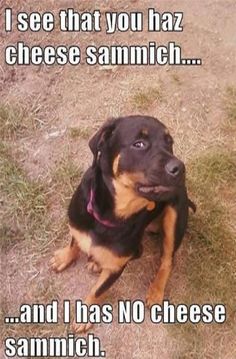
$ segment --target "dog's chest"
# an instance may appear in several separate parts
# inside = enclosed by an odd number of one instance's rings
[[[90,236],[86,233],[78,230],[70,226],[70,232],[71,236],[75,238],[76,241],[78,246],[81,250],[87,254],[89,254],[91,247],[92,241]]]

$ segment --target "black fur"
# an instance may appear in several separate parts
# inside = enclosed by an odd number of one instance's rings
[[[71,200],[68,211],[70,225],[82,231],[88,232],[91,236],[93,244],[106,247],[118,256],[131,256],[136,259],[142,252],[142,239],[145,228],[153,219],[162,214],[167,205],[171,205],[177,212],[177,219],[175,231],[175,250],[179,247],[186,230],[188,218],[188,206],[195,206],[188,199],[185,183],[184,167],[181,161],[182,171],[180,176],[173,178],[166,173],[165,166],[172,159],[177,159],[173,154],[172,139],[161,122],[151,117],[143,116],[131,116],[109,120],[96,134],[90,141],[89,145],[94,156],[93,164],[84,175],[80,184]],[[157,203],[155,209],[151,211],[143,208],[126,219],[118,218],[114,212],[115,204],[114,200],[115,190],[112,181],[114,177],[112,169],[114,159],[120,153],[119,173],[127,172],[131,173],[139,172],[143,173],[149,186],[165,186],[171,190],[157,193],[143,193],[142,196]],[[94,207],[100,217],[110,221],[115,226],[110,228],[99,222],[87,212],[87,205],[92,187],[95,195]],[[137,149],[132,145],[141,138],[148,143],[147,150]],[[142,133],[143,128],[147,130],[148,134]],[[135,184],[137,192],[139,184]]]

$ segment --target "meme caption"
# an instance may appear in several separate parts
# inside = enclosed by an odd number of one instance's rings
[[[106,353],[101,347],[100,339],[90,333],[85,336],[80,337],[70,332],[67,337],[56,337],[42,338],[38,337],[27,338],[23,336],[17,339],[9,336],[5,341],[5,353],[8,358],[17,356],[26,358],[31,357],[105,357]],[[193,304],[189,306],[182,304],[177,305],[171,304],[168,300],[164,300],[163,305],[155,304],[151,307],[148,315],[150,320],[154,325],[161,324],[184,324],[188,322],[196,324],[201,322],[207,324],[215,323],[220,324],[224,323],[226,319],[226,307],[222,304],[205,304],[201,305]],[[71,314],[71,304],[69,300],[64,300],[62,308],[62,319],[65,324],[69,324],[74,320],[77,325],[84,323],[98,324],[100,323],[109,324],[114,322],[112,305],[108,304],[99,305],[95,304],[88,306],[80,300],[76,300],[74,314]],[[21,305],[18,317],[5,317],[5,324],[52,324],[56,325],[59,321],[59,304],[57,300],[53,300],[50,304],[25,304]],[[140,300],[132,302],[128,300],[124,301],[119,300],[117,310],[117,320],[120,325],[128,325],[132,323],[139,324],[143,323],[147,315],[144,302]]]
[[[5,49],[5,62],[9,65],[64,65],[68,64],[73,65],[79,65],[83,63],[91,66],[96,65],[104,66],[125,65],[172,65],[197,66],[202,64],[201,58],[186,58],[182,56],[181,46],[173,41],[170,41],[166,44],[160,44],[156,41],[151,41],[143,45],[135,44],[135,33],[143,32],[146,28],[151,38],[156,38],[159,32],[180,33],[184,31],[184,16],[183,12],[166,12],[160,13],[155,8],[150,8],[145,12],[136,11],[130,12],[109,12],[102,13],[99,9],[89,12],[80,12],[76,11],[72,8],[62,9],[56,14],[49,12],[40,13],[36,12],[28,13],[24,11],[19,12],[13,15],[13,8],[5,8],[5,32],[10,33],[14,31],[21,33],[29,32],[36,33],[40,31],[47,33],[53,32],[58,25],[61,33],[78,33],[78,41],[80,33],[93,33],[95,40],[96,33],[104,32],[108,38],[115,33],[130,32],[134,35],[134,43],[130,45],[107,45],[97,46],[88,43],[83,51],[78,44],[68,46],[64,44],[56,46],[28,46],[24,41],[18,41],[17,44],[9,44]],[[105,22],[104,26],[101,25]]]

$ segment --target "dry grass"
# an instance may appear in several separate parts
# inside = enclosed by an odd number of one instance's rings
[[[151,86],[150,88],[142,90],[138,90],[133,96],[131,99],[131,102],[134,108],[138,110],[146,110],[156,102],[161,102],[163,98],[163,96],[160,89],[156,87],[152,88]]]
[[[0,245],[2,249],[6,249],[17,241],[25,239],[30,242],[35,238],[43,240],[42,231],[47,232],[47,221],[45,221],[47,209],[46,200],[45,189],[41,183],[37,181],[30,181],[11,155],[9,149],[1,142],[0,161],[0,183],[1,201],[2,203],[0,215],[1,229],[1,238]]]
[[[0,186],[1,200],[0,221],[1,225],[0,232],[0,244],[4,262],[8,253],[12,252],[11,259],[11,270],[21,273],[22,270],[19,264],[25,262],[25,257],[29,259],[28,271],[35,270],[35,265],[47,248],[51,239],[50,220],[48,213],[47,198],[48,194],[45,186],[39,181],[34,181],[29,179],[20,166],[12,156],[10,151],[6,144],[0,143]],[[1,316],[0,334],[2,339],[5,336],[20,336],[23,332],[30,336],[35,335],[47,335],[52,328],[43,329],[38,325],[18,325],[4,326],[4,317],[12,311],[16,309],[11,297],[4,292],[2,287],[0,318]],[[47,303],[52,298],[56,298],[56,293],[54,283],[45,281],[38,283],[37,287],[34,291],[33,302],[36,298],[43,303]],[[21,300],[27,302],[29,292],[24,290],[20,295],[24,293],[26,297]],[[15,253],[10,250],[17,245],[17,249]],[[30,283],[26,289],[30,290]],[[3,277],[5,269],[3,267]],[[58,327],[53,329],[57,331]]]
[[[9,150],[6,145],[1,144],[0,188],[3,211],[1,211],[1,236],[0,240],[1,248],[7,254],[13,246],[21,240],[24,241],[18,248],[19,254],[12,256],[12,261],[17,269],[21,249],[26,248],[24,252],[30,258],[30,266],[35,266],[42,256],[48,253],[48,247],[53,239],[54,243],[58,238],[62,239],[66,231],[68,231],[66,224],[66,209],[68,200],[79,180],[82,171],[66,156],[59,162],[52,176],[54,185],[52,186],[50,181],[44,185],[37,181],[32,181],[28,179],[24,172],[12,157]],[[64,325],[61,320],[57,326],[32,324],[24,325],[4,325],[4,317],[10,313],[17,311],[10,298],[1,292],[1,308],[0,315],[1,319],[0,334],[2,338],[9,336],[18,337],[24,333],[25,337],[57,336],[67,332],[68,326]],[[54,299],[59,299],[58,294],[60,290],[54,280],[54,276],[49,276],[41,281],[36,281],[28,282],[27,291],[23,295],[22,302],[31,303],[49,303]],[[60,215],[52,221],[52,216],[50,212],[50,203],[55,200],[59,205]]]
[[[58,325],[44,324],[36,324],[32,323],[28,324],[15,324],[6,326],[2,325],[0,327],[0,332],[1,338],[14,337],[12,338],[27,337],[25,338],[36,337],[40,338],[43,337],[56,337],[65,336],[68,334],[69,326],[64,324],[63,323],[62,315],[61,310],[59,305],[58,321]],[[54,300],[59,300],[58,293],[60,292],[60,288],[56,285],[52,276],[48,279],[41,282],[37,282],[36,284],[31,286],[30,291],[30,297],[33,299],[29,299],[29,295],[25,295],[25,298],[22,298],[22,303],[33,304],[50,304]],[[2,298],[1,303],[1,309],[0,313],[1,323],[4,319],[4,317],[9,315],[9,313],[16,313],[13,315],[19,315],[15,308],[12,308],[12,304],[8,303],[8,298]]]
[[[38,108],[35,104],[31,104],[31,109],[29,106],[17,104],[7,103],[9,102],[0,103],[0,137],[3,139],[10,139],[14,137],[20,137],[27,134],[32,133],[32,131],[39,127],[39,123],[36,115]]]
[[[76,127],[70,127],[69,130],[69,134],[72,139],[76,139],[81,138],[87,140],[91,137],[92,133],[94,132],[92,128],[91,130],[91,127],[82,127],[84,128]]]
[[[226,90],[225,99],[225,108],[228,119],[231,125],[235,124],[236,120],[236,87],[229,86]]]

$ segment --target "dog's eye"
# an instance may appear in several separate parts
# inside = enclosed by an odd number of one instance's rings
[[[137,140],[139,141],[135,141],[132,145],[133,148],[138,149],[146,149],[148,145],[147,142],[146,142],[143,140]]]

